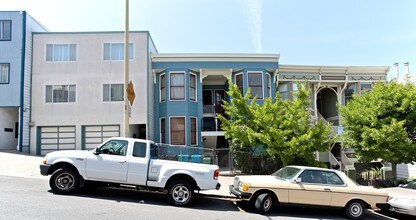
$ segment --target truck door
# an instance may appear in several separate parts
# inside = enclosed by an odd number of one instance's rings
[[[147,142],[135,141],[133,145],[133,149],[132,156],[129,161],[128,173],[127,182],[130,184],[138,185],[142,185],[145,186],[146,184],[148,172],[149,157],[149,153],[147,151]]]
[[[102,147],[97,148],[95,152],[88,155],[86,163],[86,172],[88,179],[103,181],[109,181],[114,182],[125,183],[127,179],[127,170],[128,166],[126,152],[127,154],[128,144],[129,142],[125,140],[116,140],[112,139],[101,146]]]

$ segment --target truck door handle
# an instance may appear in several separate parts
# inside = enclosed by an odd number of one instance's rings
[[[126,161],[119,161],[120,164],[122,164],[126,163]]]
[[[324,191],[328,191],[328,192],[332,190],[328,188],[324,188]]]

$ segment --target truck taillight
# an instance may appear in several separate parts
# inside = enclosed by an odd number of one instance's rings
[[[217,170],[214,171],[214,176],[212,177],[216,180],[218,180],[219,172],[218,168]]]

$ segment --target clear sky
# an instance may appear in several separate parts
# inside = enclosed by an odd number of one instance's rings
[[[403,72],[403,62],[410,62],[410,72],[416,72],[416,0],[130,0],[130,30],[148,30],[152,37],[160,53],[280,53],[280,64],[319,65],[381,65],[392,66],[395,61],[399,63],[401,75]],[[25,10],[51,31],[124,31],[124,20],[125,0],[0,0],[0,11]]]

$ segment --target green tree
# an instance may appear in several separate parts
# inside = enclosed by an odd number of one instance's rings
[[[381,82],[375,84],[371,90],[361,96],[354,95],[352,100],[345,105],[340,107],[340,111],[343,118],[341,123],[344,127],[344,131],[342,135],[344,145],[355,149],[358,158],[364,161],[369,161],[381,158],[392,163],[392,169],[395,181],[397,178],[397,164],[402,163],[413,163],[416,159],[416,87],[411,84],[399,84],[395,80],[386,84]]]
[[[228,118],[218,115],[222,123],[226,138],[228,139],[231,147],[234,151],[241,151],[251,153],[258,151],[265,153],[272,159],[280,161],[282,165],[296,164],[299,165],[318,165],[314,158],[314,152],[319,151],[327,151],[333,140],[331,136],[332,129],[329,124],[324,123],[322,120],[314,121],[311,120],[311,112],[307,110],[310,103],[310,90],[307,90],[305,85],[298,84],[299,91],[293,94],[296,99],[282,101],[279,94],[276,95],[276,99],[266,98],[261,106],[258,104],[255,98],[251,99],[250,90],[243,96],[235,84],[229,80],[230,87],[227,93],[231,99],[230,103],[226,102],[223,105]],[[243,163],[248,161],[237,161],[244,159],[236,157],[237,162]]]

